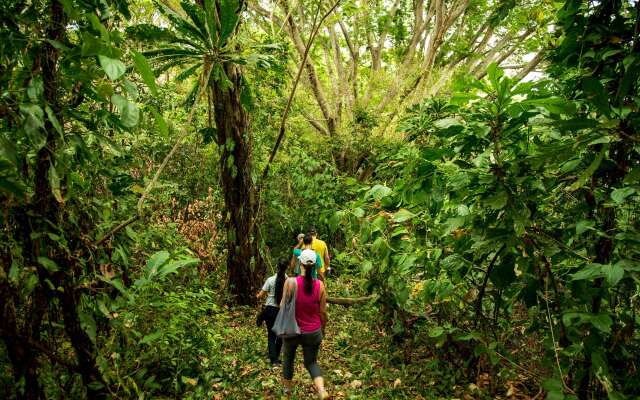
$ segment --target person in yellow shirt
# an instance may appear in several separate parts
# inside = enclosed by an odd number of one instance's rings
[[[317,238],[317,233],[315,227],[311,226],[308,230],[308,234],[312,236],[313,240],[311,246],[312,250],[314,250],[320,257],[321,265],[318,274],[323,282],[325,275],[331,272],[330,262],[330,258],[327,244],[324,241]]]

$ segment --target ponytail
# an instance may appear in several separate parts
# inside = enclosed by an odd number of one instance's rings
[[[314,264],[305,264],[304,266],[305,270],[304,283],[304,291],[307,295],[311,295],[313,291],[313,272]]]
[[[275,287],[275,296],[276,304],[280,304],[283,294],[283,288],[285,281],[285,273],[287,269],[288,265],[288,261],[282,258],[278,263],[278,268]]]

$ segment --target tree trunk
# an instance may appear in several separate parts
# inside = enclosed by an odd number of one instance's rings
[[[247,113],[241,102],[241,95],[243,86],[241,70],[235,65],[228,63],[222,67],[231,84],[227,86],[217,81],[212,82],[211,86],[214,102],[214,111],[217,128],[217,143],[222,150],[220,161],[222,183],[226,210],[224,221],[227,232],[227,273],[228,289],[235,303],[245,305],[254,303],[255,299],[254,293],[264,272],[264,265],[258,249],[259,237],[256,222],[258,215],[258,194],[252,182],[252,139],[248,129],[249,123]]]

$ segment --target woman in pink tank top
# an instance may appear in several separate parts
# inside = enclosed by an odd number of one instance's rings
[[[316,261],[316,253],[312,250],[303,250],[299,257],[301,264],[301,275],[296,278],[289,278],[285,285],[285,293],[291,294],[294,287],[297,286],[295,305],[295,318],[302,334],[284,339],[283,348],[284,357],[283,364],[284,389],[286,394],[290,396],[293,375],[295,354],[298,346],[302,347],[304,364],[314,382],[319,399],[328,399],[329,395],[324,387],[324,381],[321,370],[317,362],[317,356],[322,339],[323,331],[327,321],[326,304],[327,294],[324,284],[319,280],[312,277],[312,269]]]

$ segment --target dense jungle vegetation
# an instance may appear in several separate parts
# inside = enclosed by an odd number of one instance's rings
[[[1,0],[0,31],[0,397],[8,399],[224,399],[281,398],[279,374],[267,365],[264,328],[255,327],[256,293],[281,257],[289,257],[297,234],[313,224],[330,247],[332,272],[326,280],[330,298],[353,298],[352,304],[330,304],[328,332],[319,357],[330,391],[336,399],[640,399],[640,0],[623,0]],[[294,396],[309,399],[308,378],[299,367]]]

